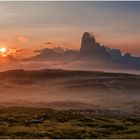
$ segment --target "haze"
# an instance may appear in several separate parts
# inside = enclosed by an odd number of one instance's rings
[[[140,42],[139,38],[140,34],[140,27],[139,29],[140,21],[139,13],[140,11],[140,2],[46,2],[48,1],[40,2],[4,2],[0,1],[0,46],[8,48],[19,48],[23,49],[22,57],[26,57],[33,54],[33,50],[40,48],[49,47],[58,47],[79,49],[80,46],[81,34],[86,31],[93,32],[96,37],[99,41],[105,45],[112,47],[119,48],[124,52],[130,52],[134,55],[139,56],[140,54]],[[51,43],[45,43],[49,41]]]

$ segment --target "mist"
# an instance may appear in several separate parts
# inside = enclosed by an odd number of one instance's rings
[[[0,106],[11,106],[42,107],[62,109],[100,109],[104,110],[108,109],[115,110],[119,110],[124,112],[131,113],[139,110],[139,101],[140,97],[139,92],[139,82],[138,84],[140,78],[134,75],[117,74],[113,73],[112,74],[108,73],[98,72],[88,72],[57,70],[50,69],[46,70],[41,70],[31,71],[17,70],[0,73],[1,80],[0,81]],[[133,84],[131,82],[133,78]]]

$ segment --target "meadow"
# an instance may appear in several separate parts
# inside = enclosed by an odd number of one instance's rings
[[[66,139],[91,138],[125,138],[127,139],[132,138],[130,139],[136,138],[134,139],[140,138],[140,118],[137,116],[110,115],[107,113],[100,114],[97,110],[85,110],[81,111],[75,110],[58,110],[43,108],[35,108],[19,107],[21,108],[15,107],[10,107],[8,108],[1,108],[0,111],[0,138],[27,138],[25,139],[32,138],[30,139],[37,138],[44,138],[57,139],[61,138],[62,139]]]

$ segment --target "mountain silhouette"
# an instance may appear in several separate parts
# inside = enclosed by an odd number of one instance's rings
[[[88,32],[84,32],[82,36],[81,42],[81,46],[79,51],[75,50],[66,50],[60,47],[58,48],[45,48],[41,50],[37,50],[34,52],[38,53],[38,54],[32,57],[23,60],[28,61],[54,61],[65,62],[60,64],[66,64],[71,63],[77,61],[87,64],[94,67],[98,66],[101,68],[107,67],[108,68],[115,68],[135,69],[140,69],[140,57],[131,56],[133,55],[131,53],[127,53],[123,55],[122,54],[120,49],[112,48],[102,45],[96,41],[95,37],[90,33]],[[73,66],[70,64],[72,67],[76,67],[74,66]]]
[[[95,37],[90,34],[91,33],[85,32],[82,37],[80,52],[80,56],[83,57],[89,58],[94,57],[109,58],[109,54],[105,47],[100,45],[97,41],[96,43]]]
[[[88,62],[89,60],[93,61],[96,60],[94,61],[102,60],[103,63],[107,63],[105,64],[111,66],[115,67],[128,68],[135,69],[140,68],[140,57],[136,57],[131,55],[131,53],[126,53],[123,55],[122,56],[121,50],[107,47],[103,45],[101,45],[97,42],[95,38],[91,33],[87,32],[85,32],[82,37],[81,46],[79,53],[79,58],[85,60],[86,58]]]

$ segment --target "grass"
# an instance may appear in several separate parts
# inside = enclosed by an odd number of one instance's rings
[[[131,138],[139,139],[140,137],[140,117],[136,117],[128,116],[130,117],[114,116],[103,116],[83,113],[69,110],[70,111],[60,111],[51,109],[39,108],[18,108],[15,107],[11,108],[1,108],[0,111],[0,138],[31,138],[31,139],[35,138],[40,139],[38,138],[63,139],[71,139],[100,138],[127,138],[127,139]],[[41,122],[37,123],[32,122],[33,119],[40,118],[38,117],[42,117],[45,119]]]

